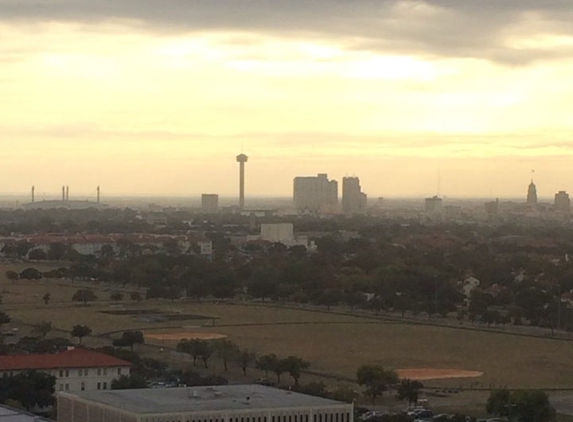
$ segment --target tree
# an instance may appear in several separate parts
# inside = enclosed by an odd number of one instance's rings
[[[121,375],[118,379],[114,379],[111,384],[111,389],[115,390],[126,389],[135,389],[148,388],[148,385],[144,377],[138,374],[131,374],[129,375]]]
[[[192,356],[193,361],[193,365],[196,366],[196,360],[199,358],[203,359],[208,353],[210,358],[209,351],[206,349],[210,347],[206,341],[197,339],[190,339],[192,340],[182,339],[178,344],[176,349],[180,352],[186,353]],[[206,362],[204,361],[204,362],[206,366]]]
[[[397,400],[408,400],[408,406],[410,407],[412,403],[416,403],[418,399],[420,391],[423,387],[423,384],[417,380],[403,379],[400,383],[398,387],[396,396]]]
[[[47,259],[47,255],[45,251],[41,249],[34,249],[29,252],[28,257],[31,260],[45,260]]]
[[[51,406],[54,402],[53,396],[56,379],[54,376],[42,372],[30,371],[26,371],[11,377],[0,377],[0,402],[3,403],[10,399],[21,403],[24,408],[28,410],[37,407],[41,408]]]
[[[242,349],[237,356],[237,361],[238,365],[242,368],[243,374],[245,377],[247,374],[247,369],[250,364],[256,359],[256,354],[253,352],[246,349]]]
[[[20,279],[29,279],[27,280],[41,279],[42,277],[42,273],[38,270],[36,268],[30,267],[23,270],[20,274]]]
[[[373,403],[375,403],[376,397],[380,396],[383,392],[387,390],[386,378],[382,367],[377,365],[363,365],[357,369],[357,384],[367,387],[364,393],[367,396],[372,398]]]
[[[49,260],[57,260],[55,261],[63,260],[66,254],[70,249],[70,247],[62,243],[57,242],[51,244],[49,249],[47,253],[47,256]]]
[[[291,376],[294,380],[295,386],[299,386],[299,379],[303,371],[310,367],[310,363],[306,361],[299,357],[293,356],[288,356],[284,361],[284,366],[286,370]]]
[[[256,268],[253,272],[247,286],[249,295],[253,297],[260,298],[264,301],[267,297],[271,297],[276,293],[278,285],[277,280],[278,276],[278,272],[276,268],[268,266]]]
[[[269,377],[268,376],[269,371],[273,372],[273,368],[275,367],[278,360],[277,356],[274,354],[266,354],[268,355],[263,355],[257,358],[256,362],[255,363],[256,368],[265,371],[265,377]]]
[[[51,294],[48,292],[42,297],[44,298],[42,298],[46,306],[48,304],[51,298]]]
[[[6,277],[8,280],[15,281],[19,279],[19,275],[16,271],[10,270],[9,270],[5,272],[6,276]]]
[[[200,352],[200,357],[204,364],[204,368],[208,368],[208,361],[212,355],[214,351],[213,347],[211,343],[207,341],[202,341],[202,346]]]
[[[11,320],[11,318],[9,316],[9,315],[2,311],[0,311],[0,328],[1,328],[3,324],[9,323]]]
[[[39,334],[41,337],[45,337],[52,329],[52,323],[49,321],[41,321],[35,325],[32,331],[35,333]]]
[[[488,414],[492,414],[498,416],[508,416],[509,407],[510,403],[510,392],[506,389],[492,390],[487,401],[486,410]]]
[[[123,295],[121,292],[115,291],[116,292],[112,292],[110,296],[110,299],[114,301],[120,301],[123,299]]]
[[[285,360],[283,359],[279,359],[277,358],[276,360],[272,362],[271,371],[272,372],[277,376],[277,384],[280,384],[281,380],[281,375],[286,372],[287,372],[287,368],[285,366]]]
[[[87,306],[87,302],[94,301],[98,298],[97,297],[93,291],[94,290],[88,289],[78,289],[75,293],[72,298],[72,301],[79,301],[83,302],[85,306]]]
[[[555,419],[555,411],[550,404],[547,394],[543,391],[539,390],[518,390],[511,393],[507,390],[496,390],[491,392],[487,402],[486,409],[488,413],[498,416],[508,417],[510,421],[529,422],[548,422]]]
[[[214,342],[215,354],[223,361],[225,373],[228,371],[228,361],[235,359],[239,352],[239,348],[237,344],[227,339],[222,339]]]
[[[326,306],[328,311],[333,306],[337,305],[341,301],[343,297],[342,292],[336,290],[326,289],[318,296],[317,301],[318,304]]]
[[[81,346],[83,337],[89,336],[92,332],[91,328],[85,325],[74,325],[71,331],[71,337],[76,337],[79,339],[79,343]]]
[[[547,395],[544,391],[538,390],[520,390],[513,392],[510,405],[511,406],[515,406],[510,409],[511,413],[510,418],[515,418],[520,422],[547,422],[555,420],[556,412],[550,403]]]
[[[141,331],[133,330],[127,330],[122,333],[122,337],[113,341],[113,346],[124,347],[129,347],[132,351],[135,344],[144,344],[144,336]]]

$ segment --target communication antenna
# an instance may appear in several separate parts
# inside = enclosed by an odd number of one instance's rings
[[[441,171],[438,167],[437,176],[437,196],[440,197],[441,193]]]

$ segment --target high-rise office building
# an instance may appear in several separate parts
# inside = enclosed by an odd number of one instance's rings
[[[537,203],[537,196],[536,187],[533,181],[533,179],[528,187],[527,198],[526,202],[530,205],[536,205]]]
[[[440,215],[442,211],[442,199],[437,196],[433,196],[433,197],[425,199],[425,211],[426,215]]]
[[[214,214],[218,213],[219,209],[219,205],[218,204],[219,200],[219,196],[216,194],[202,194],[201,201],[202,212],[205,214]]]
[[[565,192],[567,191],[559,191],[559,192],[555,194],[555,199],[554,206],[556,211],[560,212],[569,213],[570,211],[570,200],[569,195]]]
[[[497,198],[496,201],[492,201],[488,202],[485,203],[485,211],[488,216],[497,216],[499,213],[499,201]]]
[[[342,184],[342,209],[344,214],[360,214],[366,212],[367,200],[367,195],[361,191],[360,181],[358,177],[344,177]]]
[[[299,212],[308,212],[312,213],[329,212],[336,212],[338,204],[338,183],[334,180],[328,180],[327,174],[319,174],[315,177],[298,177],[294,178],[294,188],[293,193],[294,205]]]

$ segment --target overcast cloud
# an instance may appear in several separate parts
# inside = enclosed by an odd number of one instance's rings
[[[13,23],[70,22],[96,24],[100,22],[117,21],[156,33],[191,33],[197,31],[244,31],[331,40],[352,49],[364,49],[392,53],[484,58],[503,63],[518,64],[539,60],[573,57],[573,43],[567,42],[557,45],[510,45],[513,36],[528,37],[547,35],[573,37],[573,13],[570,0],[444,0],[422,1],[372,0],[122,0],[45,0],[40,1],[0,0],[0,22]]]

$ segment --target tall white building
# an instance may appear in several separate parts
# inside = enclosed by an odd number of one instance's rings
[[[367,195],[361,191],[360,180],[358,177],[344,177],[342,184],[342,209],[344,214],[361,214],[366,212],[367,200]]]
[[[336,212],[338,205],[338,183],[334,180],[329,180],[327,174],[319,174],[315,177],[298,177],[294,178],[294,188],[293,195],[295,208],[300,212],[316,213],[327,212]]]

